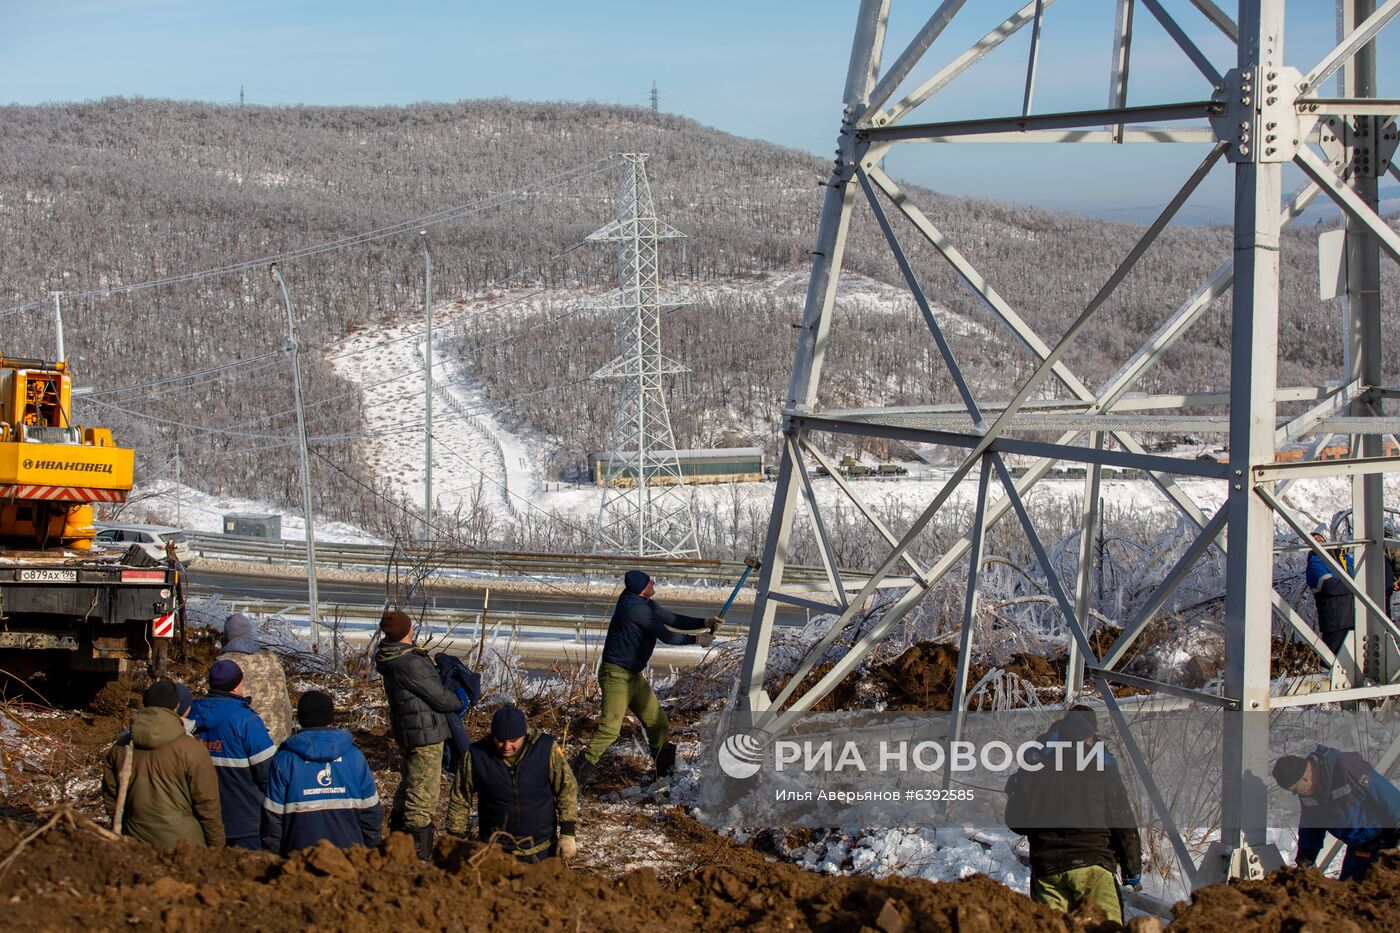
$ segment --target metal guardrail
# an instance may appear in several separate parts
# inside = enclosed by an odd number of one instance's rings
[[[451,610],[427,609],[419,620],[425,645],[469,657],[503,637],[509,640],[511,652],[528,668],[543,669],[558,663],[596,665],[608,626],[606,618],[549,613],[488,612],[483,620],[482,610]],[[348,644],[369,644],[377,634],[380,606],[342,605],[330,608],[322,617],[323,632],[335,632]],[[254,598],[221,598],[220,605],[265,616],[305,615],[306,605]],[[684,669],[695,666],[711,655],[709,650],[695,647],[658,645],[651,662],[658,668]],[[745,633],[737,629],[726,637],[743,638]]]
[[[489,633],[519,635],[523,630],[538,635],[553,634],[582,641],[587,634],[601,635],[607,631],[608,616],[589,616],[567,613],[491,610],[485,613],[484,628]],[[416,622],[439,636],[479,638],[483,628],[483,611],[479,609],[447,609],[427,608],[413,611]],[[370,630],[377,629],[383,610],[381,605],[323,603],[321,621],[323,630],[333,630],[342,625]],[[222,597],[219,601],[237,611],[249,612],[261,616],[293,615],[304,616],[308,611],[305,603],[249,597]]]
[[[409,564],[426,564],[439,569],[493,573],[501,578],[513,574],[545,574],[620,578],[628,569],[641,569],[664,581],[680,580],[731,583],[741,575],[746,565],[739,561],[674,558],[643,558],[613,555],[563,555],[559,554],[372,545],[316,543],[317,563],[337,567],[373,566],[380,569],[393,561]],[[195,554],[206,557],[223,557],[281,563],[298,564],[306,562],[305,542],[216,534],[192,533],[186,535]],[[825,573],[820,567],[787,567],[784,579],[806,581],[826,580]],[[854,577],[865,576],[859,571],[843,571],[843,575]],[[752,575],[748,587],[756,587],[757,575]]]

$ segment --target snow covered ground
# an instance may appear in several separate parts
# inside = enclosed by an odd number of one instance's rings
[[[383,328],[361,330],[327,351],[327,360],[338,374],[361,387],[365,429],[374,439],[364,446],[366,460],[376,473],[413,502],[423,501],[425,482],[423,429],[426,346],[423,319],[406,317]],[[448,363],[435,339],[433,361],[435,391],[433,411],[433,493],[439,512],[452,513],[460,506],[468,511],[475,497],[503,518],[510,519],[539,493],[540,478],[527,440],[505,429],[481,397],[471,391],[460,368]],[[434,308],[435,338],[479,314],[486,299],[479,302],[455,302]]]

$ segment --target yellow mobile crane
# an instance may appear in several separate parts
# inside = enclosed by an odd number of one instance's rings
[[[35,674],[96,674],[93,684],[126,669],[134,661],[162,658],[174,630],[176,567],[173,561],[155,562],[136,549],[124,554],[93,552],[93,504],[124,502],[133,486],[134,451],[116,445],[108,429],[71,423],[71,378],[66,361],[0,357],[0,667],[18,679]]]

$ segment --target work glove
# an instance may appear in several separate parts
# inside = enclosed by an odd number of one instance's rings
[[[713,634],[719,630],[724,621],[717,617],[711,617],[705,620],[705,625],[709,632]]]
[[[1136,875],[1129,877],[1123,879],[1123,886],[1132,888],[1136,890],[1140,890],[1142,885],[1142,880],[1140,875]]]
[[[695,644],[705,648],[709,648],[713,644],[714,634],[707,630],[695,636]]]
[[[558,848],[558,854],[566,860],[573,858],[577,852],[576,838],[571,835],[563,835],[559,837]]]

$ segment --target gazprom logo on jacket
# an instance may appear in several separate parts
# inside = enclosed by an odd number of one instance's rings
[[[316,779],[318,784],[322,787],[329,787],[332,783],[333,779],[331,763],[327,762],[324,768],[319,771]]]

